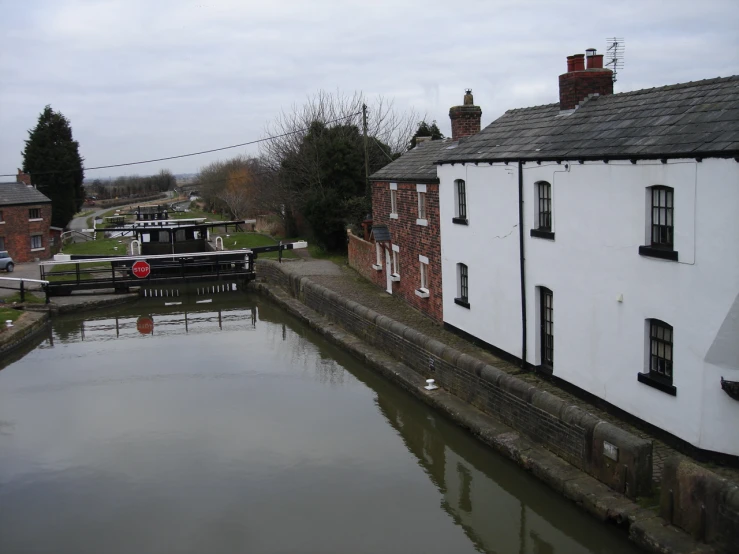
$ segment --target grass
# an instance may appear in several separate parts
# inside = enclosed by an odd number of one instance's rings
[[[5,325],[5,321],[9,320],[16,321],[22,314],[22,312],[18,310],[4,307],[0,305],[0,324],[4,329]]]
[[[228,250],[241,249],[246,249],[263,246],[270,246],[277,245],[278,241],[267,235],[250,232],[231,232],[228,237],[224,234],[219,234],[223,239],[224,249]],[[271,252],[258,255],[262,258],[273,259],[278,259],[278,252]],[[297,258],[297,255],[292,251],[283,251],[283,258]],[[294,241],[286,239],[282,242],[292,242]],[[213,242],[216,239],[212,238]]]
[[[30,292],[26,291],[25,296],[25,303],[44,303],[45,299],[36,296]],[[15,302],[16,303],[21,303],[20,292],[17,292],[10,296],[5,298],[5,302],[10,304]]]
[[[63,249],[63,254],[76,255],[106,255],[115,256],[128,254],[128,241],[124,240],[119,244],[119,238],[99,238],[98,240],[67,244]]]
[[[74,218],[78,218],[87,216],[93,214],[95,210],[83,210],[85,211],[78,212],[78,213],[74,215]]]
[[[227,217],[217,214],[207,212],[200,210],[192,210],[185,212],[170,212],[168,216],[172,219],[205,218],[212,221],[225,221],[229,220]]]

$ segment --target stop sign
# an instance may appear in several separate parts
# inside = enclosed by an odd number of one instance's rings
[[[137,329],[140,333],[145,335],[153,333],[154,326],[154,322],[150,317],[142,316],[137,321]]]
[[[145,278],[149,276],[151,269],[149,264],[146,261],[140,260],[134,263],[132,267],[132,271],[135,276],[139,278]]]

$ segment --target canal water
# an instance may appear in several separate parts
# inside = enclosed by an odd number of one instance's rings
[[[425,406],[263,299],[239,293],[215,295],[210,302],[164,306],[163,299],[57,319],[45,340],[20,360],[0,360],[0,431],[0,553],[30,553],[78,554],[91,553],[491,553],[564,554],[637,552],[622,533],[595,520]]]

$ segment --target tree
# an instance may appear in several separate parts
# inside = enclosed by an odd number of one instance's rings
[[[253,180],[251,172],[247,167],[243,167],[230,170],[227,177],[225,185],[217,197],[224,202],[235,219],[244,219],[251,213],[254,215],[255,202],[254,201]]]
[[[332,94],[321,91],[308,99],[304,105],[282,113],[267,128],[268,135],[277,137],[262,144],[262,163],[273,171],[273,195],[286,212],[301,211],[310,224],[317,242],[327,249],[344,249],[346,245],[345,229],[347,224],[359,224],[371,210],[371,200],[367,194],[364,170],[364,142],[362,128],[362,107],[366,100],[360,92],[350,96],[339,93]],[[368,108],[368,154],[370,174],[378,170],[407,150],[419,117],[415,112],[399,113],[393,108],[392,103],[380,98]]]
[[[83,179],[84,181],[83,159],[80,155],[78,142],[73,139],[71,126],[67,118],[47,105],[39,117],[36,127],[29,131],[29,139],[25,141],[26,145],[23,153],[23,171],[30,174],[32,183],[52,201],[52,226],[65,227],[82,206],[84,200]]]
[[[410,145],[411,150],[416,146],[418,137],[429,137],[433,140],[439,140],[445,138],[438,127],[436,121],[434,121],[429,125],[425,120],[418,123],[418,128],[411,140]]]

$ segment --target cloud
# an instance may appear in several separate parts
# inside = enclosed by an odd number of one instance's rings
[[[43,106],[49,103],[68,117],[89,166],[172,155],[246,141],[262,136],[266,124],[280,112],[320,89],[354,91],[391,98],[399,109],[416,108],[449,132],[448,108],[461,102],[464,88],[472,87],[486,124],[511,108],[557,101],[557,76],[565,69],[565,57],[591,46],[605,50],[605,37],[616,35],[626,38],[626,65],[615,88],[622,91],[739,73],[739,41],[735,32],[739,19],[732,1],[674,1],[666,11],[662,2],[625,0],[611,5],[535,0],[515,2],[469,0],[462,4],[426,0],[334,1],[325,0],[264,2],[232,0],[212,2],[51,0],[22,3],[0,0],[5,20],[6,38],[0,60],[0,173],[12,172],[21,162],[20,151]],[[135,168],[136,173],[153,173],[166,166],[176,172],[190,172],[210,161],[224,157],[224,153]],[[89,176],[126,174],[127,169],[95,172]]]

